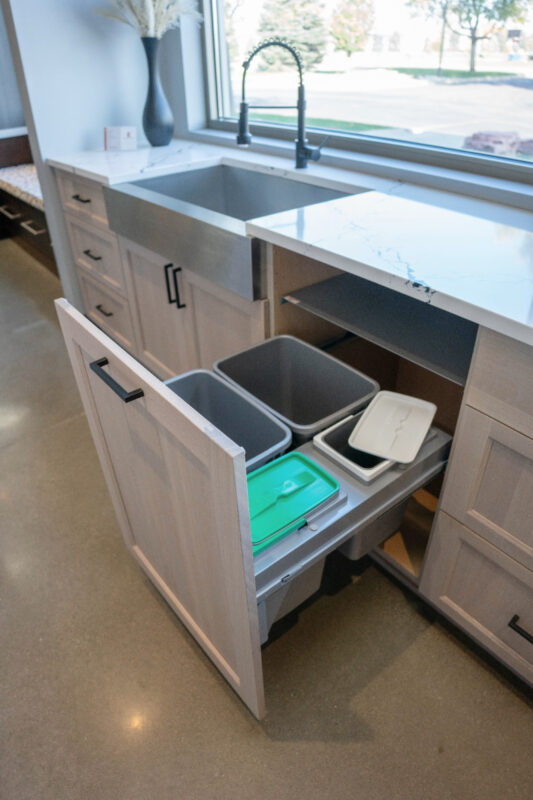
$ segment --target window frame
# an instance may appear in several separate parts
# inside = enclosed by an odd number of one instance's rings
[[[315,144],[328,135],[328,148],[364,155],[411,163],[424,167],[443,169],[529,185],[533,185],[533,163],[524,162],[511,158],[399,140],[359,133],[349,133],[308,125],[305,129]],[[224,65],[220,43],[220,21],[224,12],[224,0],[202,0],[204,20],[202,42],[204,53],[205,76],[204,89],[206,97],[206,128],[211,131],[229,132],[236,133],[237,117],[224,116],[224,105],[231,91],[229,68]],[[281,142],[294,140],[295,130],[294,124],[250,120],[249,127],[252,137]]]

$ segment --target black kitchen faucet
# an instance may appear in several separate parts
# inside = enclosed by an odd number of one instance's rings
[[[303,82],[303,70],[300,55],[293,45],[281,38],[271,38],[263,41],[254,48],[243,63],[242,88],[242,93],[238,126],[237,144],[247,146],[253,141],[248,128],[248,112],[250,108],[285,108],[296,108],[298,113],[295,161],[295,168],[306,168],[308,160],[318,161],[321,154],[321,147],[310,147],[305,135],[305,88]],[[287,50],[294,58],[298,71],[299,78],[297,102],[297,106],[274,105],[249,105],[245,98],[245,86],[247,71],[254,57],[261,51],[270,46],[278,46]]]

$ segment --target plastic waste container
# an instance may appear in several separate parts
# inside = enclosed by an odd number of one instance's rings
[[[281,335],[272,338],[230,357],[219,360],[214,364],[215,372],[245,391],[248,395],[259,401],[292,430],[298,443],[306,441],[318,432],[351,413],[366,406],[379,390],[379,385],[371,378],[317,348],[291,336]]]
[[[208,370],[195,370],[165,381],[165,384],[210,422],[245,450],[247,472],[256,469],[284,451],[289,447],[292,437],[288,428],[260,405],[233,386]]]

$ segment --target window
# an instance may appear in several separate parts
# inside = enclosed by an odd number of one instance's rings
[[[304,60],[308,130],[332,131],[350,149],[407,157],[449,165],[455,155],[454,165],[464,168],[465,158],[484,166],[475,170],[515,178],[533,173],[533,0],[206,0],[206,15],[211,15],[207,41],[211,64],[210,94],[212,126],[234,129],[240,100],[242,63],[249,51],[265,37],[282,36],[296,44]],[[280,48],[269,48],[256,57],[247,74],[246,93],[249,104],[290,106],[295,103],[297,76],[289,55]],[[297,113],[288,108],[250,110],[250,119],[256,132],[290,138]]]

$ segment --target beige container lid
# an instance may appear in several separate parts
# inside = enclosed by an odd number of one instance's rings
[[[354,428],[348,442],[351,447],[387,459],[401,463],[409,463],[415,459],[432,423],[437,408],[435,404],[403,394],[386,391],[380,391],[373,399]]]

